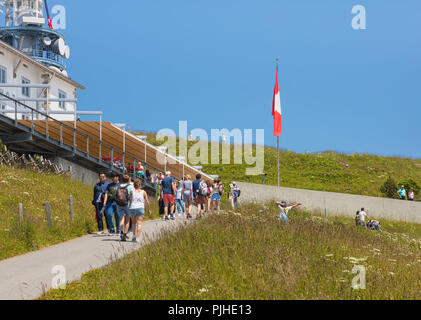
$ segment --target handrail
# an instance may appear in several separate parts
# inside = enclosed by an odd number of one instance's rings
[[[30,131],[36,132],[34,122],[34,113],[46,118],[46,137],[50,140],[49,133],[49,121],[58,124],[60,127],[60,141],[57,141],[61,144],[65,144],[63,140],[63,134],[71,135],[67,132],[63,132],[63,128],[66,128],[73,132],[74,140],[73,146],[66,144],[78,151],[76,143],[76,137],[78,134],[87,139],[87,152],[86,152],[89,157],[89,146],[93,141],[99,145],[100,153],[98,160],[101,162],[108,163],[102,160],[102,151],[104,147],[111,150],[111,154],[119,153],[123,155],[127,159],[133,159],[136,163],[140,162],[144,164],[146,168],[150,168],[156,171],[163,171],[142,160],[140,160],[135,156],[129,153],[125,152],[121,149],[114,147],[83,132],[74,127],[72,127],[63,122],[52,117],[48,114],[44,112],[38,110],[25,104],[20,101],[0,92],[0,96],[2,96],[8,100],[14,102],[14,111],[5,113],[15,113],[15,121],[17,124],[17,114],[21,112],[18,111],[18,104],[23,107],[29,109],[32,115]],[[127,167],[127,163],[124,163],[124,169],[128,168]],[[110,164],[114,167],[114,163]],[[136,173],[134,169],[134,176]],[[79,151],[83,152],[85,151],[80,150]]]

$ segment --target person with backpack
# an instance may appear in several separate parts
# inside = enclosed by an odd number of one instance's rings
[[[149,216],[151,216],[151,210],[149,201],[147,193],[141,188],[141,182],[139,178],[134,181],[134,189],[130,195],[130,199],[129,216],[131,220],[133,229],[133,237],[132,241],[139,243],[140,241],[141,227],[145,213],[145,203],[148,208]],[[126,224],[125,234],[128,234],[129,224]]]
[[[183,200],[185,204],[187,216],[187,220],[192,218],[191,214],[193,199],[193,183],[191,180],[191,176],[187,174],[183,182]]]
[[[99,181],[94,187],[92,204],[94,205],[96,213],[96,219],[98,227],[98,234],[104,234],[103,218],[104,208],[104,199],[106,191],[107,188],[109,183],[106,181],[107,177],[104,173],[100,173],[99,176]],[[109,228],[107,220],[106,219],[107,225],[108,229]]]
[[[169,172],[166,172],[166,176],[161,182],[163,196],[164,206],[164,211],[165,221],[171,220],[175,220],[174,209],[175,211],[175,196],[177,192],[175,185],[175,181],[173,177],[171,176],[171,172],[167,171]],[[170,219],[169,217],[170,214]]]
[[[116,201],[118,213],[120,218],[121,241],[125,241],[129,239],[126,232],[126,227],[129,228],[130,223],[129,214],[129,210],[130,200],[131,194],[134,188],[130,183],[130,177],[127,175],[123,175],[122,182],[119,186],[117,193]]]
[[[106,218],[110,227],[110,234],[113,234],[115,232],[116,236],[120,234],[120,218],[118,213],[116,201],[118,189],[120,184],[119,183],[119,175],[114,174],[112,178],[112,182],[107,187],[104,199],[104,209]],[[115,227],[114,229],[113,215],[115,220]]]
[[[205,200],[208,193],[208,189],[206,183],[200,179],[202,178],[200,174],[197,174],[196,179],[193,183],[193,194],[197,208],[197,219],[200,219],[202,216],[202,209],[204,209]]]

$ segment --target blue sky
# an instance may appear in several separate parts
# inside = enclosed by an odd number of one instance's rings
[[[72,55],[68,70],[71,77],[88,88],[79,95],[79,107],[83,109],[102,109],[105,113],[105,120],[128,124],[131,129],[154,131],[164,128],[178,129],[178,120],[188,120],[189,129],[203,128],[209,131],[213,128],[265,129],[265,144],[275,146],[277,140],[273,137],[272,100],[275,77],[275,58],[280,60],[279,79],[284,121],[284,133],[281,137],[281,148],[299,152],[332,150],[348,153],[364,153],[421,158],[421,89],[421,0],[384,0],[380,1],[348,0],[266,0],[260,1],[238,0],[158,0],[150,1],[50,0],[50,7],[60,3],[67,8],[67,30],[63,31],[72,49]],[[353,5],[365,5],[367,12],[367,30],[353,30],[351,26]]]

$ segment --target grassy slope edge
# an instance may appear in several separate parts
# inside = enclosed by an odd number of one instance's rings
[[[251,204],[238,211],[219,216],[214,215],[174,234],[163,234],[163,238],[118,261],[112,262],[108,267],[85,274],[80,281],[70,284],[66,290],[52,290],[40,299],[138,299],[142,300],[205,299],[258,299],[421,299],[421,226],[407,223],[384,222],[384,233],[355,228],[352,220],[341,218],[326,219],[303,212],[293,212],[290,224],[282,224],[277,217],[276,207],[272,205],[255,205]],[[363,265],[367,271],[367,290],[356,290],[352,289],[353,269],[355,265]]]

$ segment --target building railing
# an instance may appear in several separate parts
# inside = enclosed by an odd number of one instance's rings
[[[77,129],[76,125],[73,127],[54,118],[44,112],[40,111],[2,93],[0,93],[0,97],[6,98],[10,103],[7,105],[14,111],[8,110],[6,114],[14,116],[5,116],[13,120],[15,126],[25,126],[33,134],[35,133],[43,135],[47,140],[52,141],[61,146],[67,146],[71,148],[75,154],[78,150],[89,159],[102,165],[123,174],[129,174],[136,178],[138,173],[138,164],[141,163],[144,168],[144,174],[148,169],[151,177],[155,174],[162,171],[143,160],[145,159],[140,159],[120,149],[105,143]],[[145,174],[141,178],[144,185],[156,189],[157,185],[157,180],[154,184],[151,179],[147,179]],[[21,111],[28,115],[24,121],[17,118]],[[46,126],[40,125],[40,121],[35,118],[45,119],[41,122]],[[92,153],[96,148],[97,154]],[[152,169],[154,173],[150,172]]]

